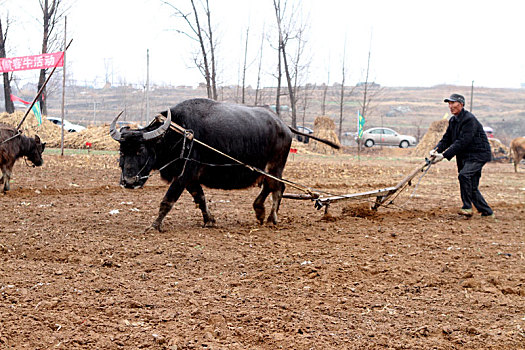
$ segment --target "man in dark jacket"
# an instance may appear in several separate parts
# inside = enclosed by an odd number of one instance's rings
[[[473,216],[472,205],[481,213],[482,217],[487,217],[494,218],[494,213],[483,197],[478,188],[482,169],[486,162],[491,161],[491,149],[486,135],[481,124],[472,113],[464,109],[465,101],[464,96],[457,94],[453,94],[443,102],[448,102],[450,111],[452,115],[445,133],[435,148],[429,152],[435,164],[445,158],[449,160],[456,156],[461,197],[463,205],[458,214],[469,217]]]

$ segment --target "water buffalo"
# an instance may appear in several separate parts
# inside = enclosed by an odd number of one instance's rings
[[[514,163],[514,167],[516,173],[517,172],[518,166],[521,160],[525,158],[525,137],[518,137],[514,139],[513,139],[510,144],[510,155]]]
[[[151,228],[161,231],[161,223],[185,188],[193,197],[194,201],[202,212],[205,227],[215,224],[215,220],[207,205],[202,186],[227,190],[245,188],[255,184],[261,185],[261,191],[253,203],[257,220],[262,224],[265,218],[264,202],[268,195],[272,194],[272,206],[267,221],[271,223],[277,223],[277,214],[285,187],[283,183],[238,164],[224,156],[185,137],[170,128],[171,121],[192,132],[194,138],[248,165],[261,169],[274,176],[280,178],[286,163],[292,140],[292,132],[302,134],[286,125],[281,119],[268,108],[247,106],[218,102],[207,99],[189,99],[161,113],[166,119],[162,123],[158,118],[145,128],[136,130],[126,127],[117,130],[116,123],[119,116],[110,124],[110,135],[120,143],[120,167],[122,171],[120,181],[121,186],[128,188],[139,188],[143,186],[152,170],[160,170],[161,177],[169,183],[170,187],[161,202],[157,219],[152,223]],[[338,149],[338,146],[328,141],[313,137]]]
[[[3,194],[10,189],[10,180],[12,173],[12,169],[17,159],[24,156],[36,166],[40,166],[43,164],[42,153],[45,147],[45,143],[42,143],[40,139],[36,134],[34,138],[27,137],[18,133],[18,132],[14,127],[0,123],[0,168],[2,172],[2,176],[0,179],[0,187],[3,183]]]

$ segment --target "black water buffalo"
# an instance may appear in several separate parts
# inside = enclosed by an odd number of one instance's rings
[[[171,121],[192,132],[195,139],[220,151],[244,163],[262,170],[276,177],[281,178],[292,141],[292,132],[302,134],[290,128],[269,109],[262,107],[251,107],[227,103],[222,103],[207,99],[189,99],[160,114],[167,118],[162,122],[157,119],[145,128],[137,130],[126,127],[116,130],[117,116],[110,126],[110,135],[120,143],[120,166],[122,171],[120,185],[126,188],[139,188],[143,186],[152,170],[160,170],[161,177],[171,185],[161,202],[158,217],[150,227],[161,232],[161,223],[185,188],[190,193],[202,212],[205,226],[213,225],[216,221],[208,208],[201,185],[211,188],[226,189],[239,189],[248,187],[257,183],[263,188],[253,203],[257,220],[262,224],[265,218],[264,201],[271,192],[273,201],[268,222],[277,223],[277,214],[284,189],[283,183],[252,170],[178,133],[170,128]],[[336,144],[313,137],[338,149]]]
[[[0,123],[0,168],[2,172],[2,176],[0,179],[0,187],[3,183],[3,191],[4,193],[10,189],[10,184],[9,184],[12,173],[12,169],[17,159],[24,156],[36,166],[40,166],[43,164],[42,153],[45,147],[45,143],[42,143],[40,139],[36,134],[34,138],[27,137],[23,135],[17,135],[18,131],[14,127]]]

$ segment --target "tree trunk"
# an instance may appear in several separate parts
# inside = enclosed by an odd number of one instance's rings
[[[249,26],[246,31],[245,46],[244,59],[242,77],[242,96],[241,103],[245,105],[245,82],[246,78],[247,62],[248,41],[249,30]]]
[[[43,0],[45,2],[41,3],[43,15],[43,29],[42,54],[48,53],[48,46],[50,25],[50,21],[52,16],[55,9],[55,3],[54,0],[51,9],[49,7],[48,0]],[[39,95],[40,109],[42,115],[47,115],[46,95],[46,91],[45,86],[40,96]],[[46,78],[46,69],[41,69],[40,71],[37,89],[39,92],[45,82]]]
[[[295,128],[297,127],[296,117],[295,102],[294,94],[292,84],[287,58],[286,51],[286,45],[283,37],[283,33],[281,23],[281,19],[280,2],[278,5],[275,0],[274,0],[274,5],[277,23],[278,27],[279,41],[279,51],[282,55],[282,59],[284,64],[284,69],[287,82],[289,97],[290,107],[292,111],[292,127]]]
[[[206,0],[206,11],[208,27],[209,35],[208,34],[210,48],[211,62],[211,87],[212,99],[218,100],[217,88],[216,77],[215,51],[213,39],[213,32],[211,26],[211,13],[209,7],[209,2],[210,1]]]
[[[205,48],[203,34],[201,28],[197,11],[193,0],[191,0],[191,3],[195,17],[196,31],[197,36],[199,41],[201,51],[203,58],[204,70],[200,72],[202,72],[206,81],[207,93],[208,98],[213,99],[213,96],[211,86],[211,78],[208,60],[207,53]],[[197,62],[195,63],[199,66]]]
[[[285,72],[287,81],[289,96],[289,100],[291,105],[292,117],[292,127],[296,129],[297,127],[296,115],[295,100],[294,92],[292,86],[291,78],[287,61],[285,48],[284,44],[281,49],[281,51],[283,56],[283,60],[285,68]]]
[[[344,117],[343,113],[344,105],[345,85],[345,63],[346,49],[346,45],[345,45],[343,53],[342,66],[342,74],[341,91],[340,95],[339,126],[339,140],[342,140],[342,125]]]
[[[282,74],[281,59],[281,55],[280,44],[279,42],[278,51],[278,64],[277,81],[276,102],[276,113],[280,118],[280,105],[281,85]]]
[[[14,113],[14,104],[10,97],[11,95],[10,78],[8,72],[4,72],[3,75],[4,97],[5,103],[5,109],[7,113]],[[6,51],[5,47],[6,43],[8,30],[9,26],[9,20],[7,17],[6,23],[6,27],[5,32],[3,31],[2,22],[0,18],[0,58],[6,58]],[[12,78],[12,73],[11,76]]]
[[[258,69],[257,82],[255,94],[255,100],[254,105],[257,106],[259,101],[260,85],[261,76],[262,62],[263,53],[264,35],[264,28],[261,37],[261,43],[260,50],[259,55],[260,53],[259,60],[259,65]]]
[[[10,114],[14,113],[15,109],[14,104],[10,97],[11,97],[12,91],[10,86],[10,82],[11,80],[8,72],[4,72],[3,75],[4,92],[5,106],[5,111]],[[11,73],[11,77],[12,79],[12,75]]]

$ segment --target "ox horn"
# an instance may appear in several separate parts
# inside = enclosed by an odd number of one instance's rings
[[[119,130],[117,130],[116,125],[116,123],[120,116],[123,114],[124,110],[118,114],[118,115],[112,122],[110,125],[110,133],[111,137],[117,141],[121,142],[121,134]]]
[[[161,136],[167,131],[170,126],[171,122],[171,112],[169,108],[167,112],[167,117],[163,124],[158,128],[154,130],[147,132],[146,131],[143,135],[143,139],[147,141],[148,140],[152,140]]]

